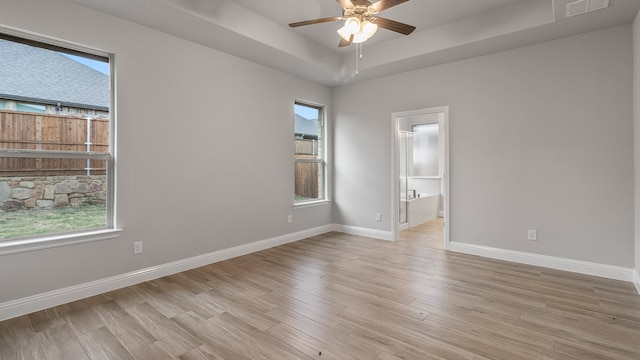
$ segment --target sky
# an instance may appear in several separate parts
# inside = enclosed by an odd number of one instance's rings
[[[299,115],[305,118],[310,120],[317,119],[318,117],[318,110],[313,108],[308,107],[295,104],[294,106],[294,110],[295,114]]]
[[[109,63],[102,62],[86,58],[68,54],[64,53],[59,53],[73,60],[83,64],[106,75],[109,75],[110,67]]]

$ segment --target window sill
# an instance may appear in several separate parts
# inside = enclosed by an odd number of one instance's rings
[[[298,203],[295,203],[294,206],[295,209],[311,207],[322,206],[327,205],[331,203],[331,200],[317,200],[319,201],[314,201]]]
[[[58,247],[117,238],[123,230],[119,229],[104,229],[79,233],[54,235],[34,238],[0,241],[0,256]]]

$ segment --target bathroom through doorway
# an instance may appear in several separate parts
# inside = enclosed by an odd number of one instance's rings
[[[422,229],[440,225],[444,228],[440,237],[442,241],[442,248],[447,248],[448,242],[449,187],[448,174],[449,165],[448,146],[448,107],[439,107],[394,113],[392,117],[393,134],[392,149],[393,156],[392,193],[393,210],[392,229],[395,241],[400,239],[400,232]],[[431,228],[429,232],[435,229]]]

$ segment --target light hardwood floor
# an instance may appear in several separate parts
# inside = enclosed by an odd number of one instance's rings
[[[437,218],[435,219],[421,224],[400,232],[400,239],[403,243],[412,244],[419,246],[428,247],[436,249],[444,249],[443,229],[444,225],[444,218]]]
[[[146,359],[153,360],[174,359],[191,360],[214,359],[484,359],[636,359],[640,359],[640,298],[630,283],[622,282],[447,252],[433,247],[439,224],[426,225],[423,237],[417,227],[395,243],[336,233],[327,234],[196,269],[6,321],[0,323],[0,359]]]

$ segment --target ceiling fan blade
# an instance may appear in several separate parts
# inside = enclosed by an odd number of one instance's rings
[[[293,28],[303,26],[315,24],[322,23],[338,21],[343,19],[343,17],[330,17],[326,18],[323,18],[317,19],[298,22],[292,23],[288,25]]]
[[[373,9],[377,11],[378,12],[380,12],[387,9],[392,7],[403,3],[408,1],[410,0],[379,0],[379,1],[371,5]]]
[[[340,5],[343,9],[349,9],[354,7],[354,4],[349,0],[336,0]]]
[[[417,27],[385,18],[377,17],[372,18],[374,24],[377,24],[379,27],[396,32],[406,35],[408,35],[413,32]]]
[[[341,38],[340,42],[338,46],[341,47],[349,46],[353,41],[354,37],[353,33],[348,40],[343,40],[345,39],[341,37]]]

